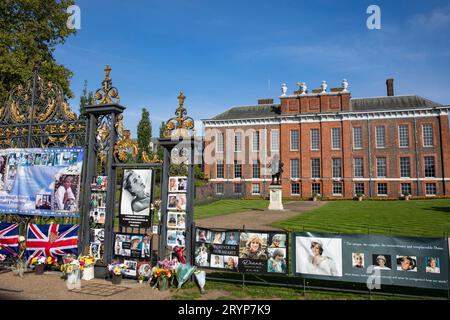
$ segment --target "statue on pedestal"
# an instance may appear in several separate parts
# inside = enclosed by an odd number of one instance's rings
[[[283,162],[279,160],[279,158],[278,154],[275,154],[273,157],[272,161],[269,165],[270,169],[271,167],[271,172],[272,180],[271,185],[281,185],[281,178],[283,171],[283,166],[284,166]],[[275,181],[276,178],[276,183]]]

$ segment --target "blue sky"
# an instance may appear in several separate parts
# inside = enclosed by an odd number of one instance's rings
[[[143,106],[149,109],[155,136],[160,122],[171,117],[177,105],[177,96],[180,90],[184,92],[189,115],[198,120],[212,117],[232,106],[255,104],[259,98],[272,98],[279,101],[281,83],[286,82],[290,93],[297,89],[296,82],[305,81],[310,89],[320,87],[321,80],[326,80],[330,87],[339,86],[343,78],[348,79],[353,97],[382,96],[386,94],[385,78],[395,77],[396,94],[417,94],[444,104],[450,104],[450,1],[392,0],[388,1],[344,0],[285,1],[223,0],[140,0],[133,1],[79,0],[75,2],[81,8],[81,30],[56,49],[55,58],[75,73],[70,83],[76,97],[70,101],[72,110],[77,111],[84,81],[88,80],[88,89],[94,91],[100,87],[106,63],[112,67],[111,77],[121,96],[121,104],[127,107],[124,124],[135,134]],[[369,30],[366,25],[368,6],[374,4],[380,6],[382,30]]]

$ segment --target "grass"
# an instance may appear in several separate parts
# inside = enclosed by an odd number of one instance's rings
[[[437,199],[435,200],[400,201],[340,201],[330,202],[318,209],[308,212],[287,220],[277,222],[272,225],[289,231],[309,231],[366,234],[379,234],[403,236],[441,237],[450,232],[450,199]]]
[[[298,289],[282,287],[272,287],[261,285],[245,285],[243,288],[242,284],[229,283],[214,281],[207,281],[205,286],[206,294],[206,298],[220,300],[244,300],[265,299],[288,300],[370,300],[391,300],[406,299],[401,297],[378,295],[372,295],[371,297],[367,294],[363,294],[312,290],[308,289],[303,295],[303,289],[299,288]],[[202,297],[197,287],[191,283],[184,285],[182,290],[175,292],[171,299],[180,300],[196,300]]]
[[[269,200],[220,200],[212,203],[201,205],[196,205],[194,208],[194,219],[199,219],[211,217],[228,214],[248,211],[252,210],[265,209],[269,206]]]

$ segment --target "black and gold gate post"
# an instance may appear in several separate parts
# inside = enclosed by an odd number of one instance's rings
[[[82,229],[83,249],[87,250],[90,240],[90,231],[89,220],[90,208],[89,199],[91,199],[91,184],[95,176],[99,175],[103,175],[108,177],[106,201],[106,213],[104,229],[104,251],[103,260],[105,264],[110,263],[112,259],[114,240],[114,225],[116,194],[115,192],[116,182],[115,150],[116,143],[120,137],[122,125],[122,113],[126,108],[119,104],[120,98],[117,89],[112,86],[112,82],[109,76],[111,69],[108,65],[105,68],[105,78],[102,83],[103,87],[96,91],[95,98],[98,104],[85,107],[89,118],[89,133],[87,171],[84,187],[85,197],[86,201],[83,204],[83,224]]]
[[[168,197],[168,182],[170,174],[170,165],[173,164],[183,166],[187,166],[187,175],[188,179],[186,199],[187,199],[186,212],[186,223],[185,254],[186,262],[192,264],[193,262],[193,254],[191,246],[194,235],[194,210],[195,188],[195,166],[198,161],[198,154],[197,150],[201,149],[201,140],[195,137],[194,122],[192,118],[187,116],[187,112],[184,106],[184,101],[186,97],[182,93],[178,96],[179,106],[174,114],[177,116],[172,118],[167,121],[164,134],[164,138],[159,138],[158,142],[163,148],[164,152],[162,178],[161,207],[160,236],[158,251],[160,260],[167,258],[171,254],[171,250],[167,245],[167,225],[168,211],[167,207]]]

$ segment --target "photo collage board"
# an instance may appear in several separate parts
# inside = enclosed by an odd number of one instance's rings
[[[95,176],[91,184],[91,198],[89,202],[90,211],[89,222],[90,227],[91,231],[90,254],[91,255],[100,260],[102,257],[104,238],[104,234],[105,232],[104,227],[106,215],[106,205],[107,183],[107,176]]]
[[[294,273],[303,277],[325,280],[366,283],[370,279],[379,281],[379,285],[389,285],[447,290],[449,283],[449,244],[446,239],[438,238],[392,237],[377,235],[361,235],[309,233],[295,233],[293,237],[293,248],[294,256],[292,260]]]
[[[167,210],[167,247],[186,247],[186,217],[187,195],[187,184],[188,180],[186,176],[171,176],[169,179],[168,193]]]
[[[125,275],[129,277],[134,277],[143,276],[147,278],[151,277],[151,236],[138,234],[124,233],[115,233],[114,256],[123,262],[127,267]]]
[[[80,213],[79,203],[81,175],[85,150],[81,148],[48,148],[42,149],[34,148],[32,149],[8,149],[0,150],[0,213],[40,216],[67,217],[78,217]]]
[[[243,273],[271,274],[274,273],[288,275],[288,233],[280,231],[217,230],[201,228],[196,228],[195,233],[195,263],[196,267],[226,270]]]

